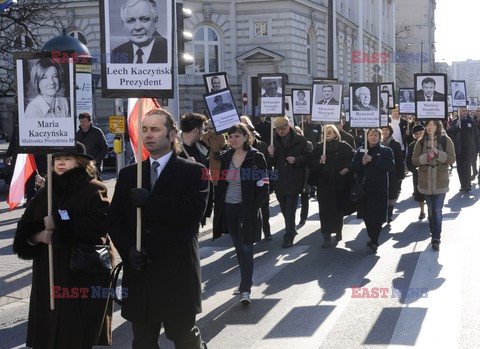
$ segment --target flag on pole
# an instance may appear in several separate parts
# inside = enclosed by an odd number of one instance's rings
[[[128,98],[128,123],[129,137],[132,148],[134,151],[135,159],[137,156],[137,135],[140,133],[137,131],[138,127],[138,104],[140,100],[142,104],[143,102],[142,109],[143,112],[142,119],[143,120],[145,116],[150,110],[155,109],[160,107],[156,100],[152,98],[145,98],[141,99],[133,98]],[[142,146],[142,160],[146,160],[149,155],[148,151]]]
[[[14,171],[9,190],[9,193],[7,201],[10,207],[10,211],[20,204],[24,202],[25,190],[25,186],[27,181],[30,177],[37,169],[35,161],[33,154],[24,154],[22,153],[17,155]]]

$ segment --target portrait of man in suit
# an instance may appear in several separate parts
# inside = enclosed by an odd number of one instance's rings
[[[371,99],[371,93],[369,88],[365,86],[360,86],[355,92],[356,103],[354,104],[353,105],[352,110],[355,111],[377,111],[377,107],[370,105]]]
[[[297,99],[295,103],[297,105],[301,106],[305,106],[307,105],[307,101],[305,99],[305,92],[301,90],[300,89],[297,93]]]
[[[155,0],[126,0],[120,10],[120,14],[125,33],[129,40],[112,50],[112,63],[131,63],[135,64],[154,63],[167,63],[168,45],[167,39],[160,35],[157,30],[158,20],[159,22],[157,7]]]
[[[445,99],[445,95],[436,91],[436,82],[433,78],[429,77],[427,77],[423,79],[421,84],[422,88],[416,92],[416,97],[417,101],[427,102],[436,101],[444,101]]]
[[[333,85],[324,85],[322,88],[323,99],[318,102],[317,103],[317,104],[322,105],[339,105],[339,101],[334,98],[333,97],[334,88]]]
[[[282,97],[282,93],[278,93],[279,78],[273,77],[272,78],[268,77],[263,77],[262,80],[262,87],[265,91],[266,92],[261,95],[261,97]]]
[[[217,76],[213,76],[211,79],[211,91],[218,91],[222,89],[221,82],[220,78]]]
[[[220,95],[219,95],[214,98],[214,103],[217,105],[213,108],[212,113],[214,115],[215,115],[234,109],[233,105],[230,103],[224,103],[223,101],[223,97]]]

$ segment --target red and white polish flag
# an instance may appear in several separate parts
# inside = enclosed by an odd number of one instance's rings
[[[142,121],[146,115],[150,110],[160,108],[159,104],[152,98],[145,98],[141,99],[135,98],[129,98],[128,103],[128,128],[130,141],[136,160],[137,154],[137,145],[138,125],[138,103],[141,102],[142,104]],[[149,155],[148,151],[142,146],[142,160],[146,160]]]
[[[35,161],[33,154],[27,154],[21,153],[17,155],[17,157],[13,175],[9,190],[9,193],[7,201],[10,207],[10,211],[20,204],[24,202],[25,190],[25,186],[27,181],[30,177],[37,169]]]

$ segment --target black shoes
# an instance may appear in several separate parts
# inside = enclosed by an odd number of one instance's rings
[[[324,241],[322,245],[321,244],[321,248],[325,248],[324,249],[328,248],[332,246],[331,239],[329,236],[328,238],[324,238]]]
[[[282,243],[282,248],[289,248],[293,246],[293,242],[285,241]]]
[[[271,241],[272,239],[272,235],[270,234],[265,234],[265,238],[264,239],[268,241]]]
[[[299,223],[300,227],[301,226],[305,225],[306,221],[306,219],[301,219]]]
[[[439,247],[440,243],[438,240],[433,240],[432,243],[432,249],[436,251],[439,251]]]
[[[426,217],[425,213],[422,212],[422,214],[421,212],[418,218],[420,220],[426,219],[424,218]]]
[[[373,243],[370,240],[369,242],[368,240],[367,245],[372,252],[375,253],[376,253],[378,249],[378,245]]]
[[[337,232],[339,233],[336,233],[335,237],[336,241],[341,241],[342,239],[342,232]]]

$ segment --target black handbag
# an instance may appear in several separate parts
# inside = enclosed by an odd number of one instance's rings
[[[104,245],[92,245],[79,242],[75,242],[73,247],[71,249],[70,270],[76,272],[80,271],[85,272],[99,274],[104,273],[108,273],[112,270],[111,251],[109,240],[107,237],[107,243]]]
[[[352,202],[358,202],[364,195],[364,181],[361,182],[357,183],[356,183],[351,187],[349,195],[349,200]]]

